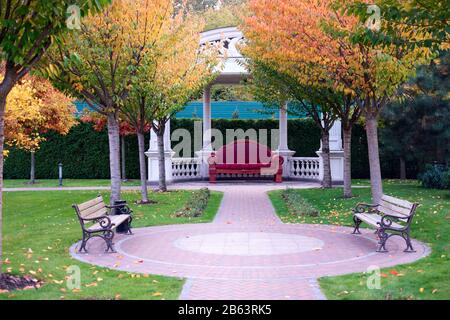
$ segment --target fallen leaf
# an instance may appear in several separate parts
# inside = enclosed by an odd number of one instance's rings
[[[389,273],[395,276],[397,276],[399,273],[395,270],[390,270]]]
[[[87,287],[96,287],[98,285],[97,282],[93,282],[89,284],[84,285]]]
[[[156,292],[151,295],[153,296],[160,296],[163,294],[159,292]]]

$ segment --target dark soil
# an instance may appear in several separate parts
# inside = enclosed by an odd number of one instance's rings
[[[40,287],[41,283],[36,279],[26,276],[22,277],[4,273],[0,273],[0,292],[3,291],[10,291],[24,289],[30,289],[34,288],[36,289]]]

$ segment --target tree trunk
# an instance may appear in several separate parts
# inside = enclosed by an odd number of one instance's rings
[[[366,129],[368,148],[370,175],[371,188],[372,196],[372,200],[374,204],[378,204],[381,199],[383,191],[382,188],[382,182],[380,162],[379,155],[378,136],[377,129],[378,125],[376,116],[371,116],[366,116]]]
[[[406,180],[406,162],[404,158],[400,158],[400,179],[402,180]]]
[[[110,201],[112,205],[116,200],[120,200],[121,186],[120,157],[120,145],[119,124],[117,119],[114,114],[108,114],[107,118],[108,134],[109,143],[110,163],[111,190],[111,196]]]
[[[2,262],[3,256],[2,247],[3,243],[2,239],[3,235],[3,180],[3,164],[4,156],[3,158],[4,142],[4,119],[6,103],[6,99],[7,93],[0,92],[0,275],[2,272]]]
[[[121,176],[123,182],[127,181],[126,174],[126,156],[125,141],[125,137],[123,136],[120,137],[121,143],[121,148],[120,146],[121,154]]]
[[[141,183],[141,202],[143,203],[147,203],[150,201],[148,200],[147,181],[146,158],[145,153],[145,141],[144,134],[138,131],[137,136],[138,140],[139,160],[140,175]]]
[[[30,174],[30,184],[35,184],[35,152],[33,151],[30,152],[31,157]]]
[[[344,128],[343,131],[344,156],[344,198],[352,198],[351,180],[352,179],[351,174],[351,142],[352,132],[352,128],[350,125],[350,128]]]
[[[323,174],[322,187],[325,188],[331,188],[332,186],[331,166],[330,155],[329,135],[329,131],[322,133],[322,148],[323,170]]]
[[[3,244],[2,240],[3,234],[3,171],[4,157],[3,153],[4,149],[4,120],[6,104],[6,100],[8,95],[12,89],[17,80],[17,78],[14,71],[9,70],[7,65],[4,75],[4,78],[0,86],[0,273],[2,272]]]
[[[164,136],[164,124],[159,123],[159,126],[158,130],[154,130],[157,136],[158,151],[159,155],[158,159],[159,163],[159,190],[163,192],[167,191],[166,179],[165,162],[165,157]]]

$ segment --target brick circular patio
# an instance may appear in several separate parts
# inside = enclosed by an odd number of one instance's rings
[[[362,229],[362,235],[351,235],[352,228],[326,225],[282,224],[275,212],[265,192],[277,187],[271,184],[261,185],[246,184],[238,187],[220,184],[212,188],[224,192],[224,197],[214,223],[160,226],[134,229],[134,235],[116,235],[115,246],[117,253],[104,253],[105,245],[102,239],[93,239],[88,244],[89,254],[76,253],[79,243],[74,244],[70,250],[73,257],[84,262],[123,271],[188,278],[180,298],[185,299],[324,299],[323,295],[320,291],[316,279],[320,277],[360,272],[365,272],[370,266],[387,267],[415,261],[429,254],[429,248],[423,243],[413,240],[414,253],[404,253],[405,243],[401,237],[392,237],[387,244],[388,253],[376,253],[377,239],[372,229]]]
[[[104,254],[105,243],[98,239],[92,239],[88,246],[89,254],[75,254],[76,246],[72,247],[72,254],[76,259],[89,263],[125,271],[198,279],[250,279],[315,278],[328,275],[334,275],[366,271],[369,266],[387,267],[414,261],[426,255],[428,251],[427,247],[414,240],[415,253],[404,253],[404,240],[395,236],[388,244],[389,253],[375,253],[377,239],[371,230],[363,230],[363,235],[351,235],[351,228],[319,225],[300,225],[242,226],[207,224],[195,225],[177,225],[134,229],[134,236],[118,235],[115,241],[117,254]],[[227,244],[222,235],[234,236],[243,241],[239,244]],[[198,243],[200,241],[218,239],[218,241]],[[275,234],[278,241],[269,241]],[[184,247],[179,244],[184,242],[190,245]],[[278,244],[285,247],[277,248]],[[189,238],[194,240],[189,244]]]

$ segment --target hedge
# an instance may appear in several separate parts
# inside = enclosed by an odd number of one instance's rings
[[[58,174],[57,165],[59,161],[63,163],[64,178],[83,179],[105,179],[109,177],[108,144],[106,131],[96,132],[90,124],[81,123],[70,130],[68,135],[62,136],[52,132],[46,134],[47,141],[42,144],[40,149],[36,154],[36,179],[56,179]],[[320,144],[320,133],[311,119],[288,120],[288,146],[295,151],[297,156],[315,156]],[[353,131],[352,158],[352,173],[354,178],[368,178],[369,173],[366,138],[364,128],[360,125],[356,125]],[[27,179],[29,175],[30,155],[24,151],[12,149],[5,161],[4,178],[9,179]],[[278,120],[233,120],[221,119],[212,121],[212,127],[220,130],[224,134],[226,129],[242,128],[244,131],[250,128],[257,129],[268,129],[270,142],[270,129],[278,129]],[[127,178],[134,179],[139,178],[137,136],[126,136],[126,158]],[[395,178],[398,171],[397,161],[392,161],[388,155],[384,155],[381,148],[383,176],[387,178]],[[171,123],[171,131],[182,128],[186,129],[193,134],[194,130],[194,119],[174,119]],[[146,135],[146,148],[148,148],[148,135]]]

